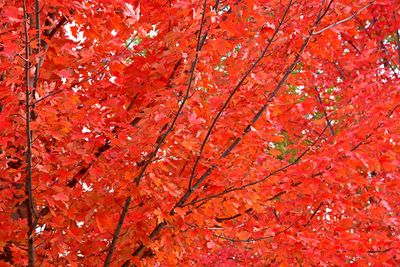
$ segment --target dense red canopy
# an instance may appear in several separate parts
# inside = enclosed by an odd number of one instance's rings
[[[8,0],[0,3],[0,266],[122,266],[137,265],[158,266],[189,265],[204,266],[329,265],[391,266],[400,265],[399,214],[400,192],[400,49],[399,45],[400,3],[395,0],[335,0],[309,1],[216,0],[210,1],[174,0],[152,1],[97,0],[75,1],[47,0]]]

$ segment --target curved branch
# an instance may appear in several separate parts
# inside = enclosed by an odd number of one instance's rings
[[[292,4],[292,0],[290,0],[281,19],[272,36],[268,41],[266,46],[263,50],[260,55],[255,62],[252,63],[250,67],[239,81],[228,97],[212,122],[202,143],[200,150],[193,167],[189,181],[188,191],[192,191],[192,185],[195,174],[196,169],[200,160],[207,142],[210,136],[212,131],[223,112],[227,107],[231,100],[235,94],[243,84],[244,82],[254,69],[264,57],[266,54],[275,37],[279,31],[287,15]]]
[[[325,126],[324,130],[323,130],[309,147],[304,151],[292,162],[279,168],[274,171],[273,171],[266,176],[260,179],[250,182],[238,187],[232,187],[224,190],[218,193],[202,198],[196,199],[190,202],[183,204],[177,207],[183,207],[196,204],[197,203],[201,202],[208,201],[215,198],[220,197],[229,193],[236,191],[240,191],[265,181],[271,177],[285,170],[298,163],[312,148],[318,141],[325,132],[328,126]],[[271,200],[277,197],[278,196],[275,196],[270,199]],[[283,194],[284,193],[279,193],[279,195]]]
[[[318,31],[313,32],[312,35],[317,35],[323,33],[323,32],[341,24],[346,22],[359,15],[359,14],[370,6],[371,6],[374,1],[371,2],[362,8],[352,15],[346,18],[331,24]]]
[[[251,122],[244,130],[240,136],[234,140],[232,144],[224,151],[220,158],[224,158],[229,155],[232,151],[243,139],[250,131],[251,129],[260,118],[270,103],[274,98],[280,90],[285,83],[289,76],[294,70],[299,62],[301,57],[313,35],[313,32],[315,28],[321,20],[327,13],[333,0],[331,0],[324,12],[322,12],[323,8],[322,8],[315,21],[311,28],[309,35],[305,37],[301,47],[295,58],[273,91],[269,95],[266,102],[259,110]],[[214,164],[207,169],[204,173],[192,187],[187,191],[170,211],[170,215],[175,214],[175,208],[182,207],[189,198],[197,188],[201,185],[217,166],[218,165]]]
[[[139,174],[133,179],[137,186],[139,186],[141,180],[144,175],[147,168],[152,161],[163,144],[168,134],[172,132],[175,126],[177,120],[180,115],[185,104],[189,96],[190,91],[194,77],[194,73],[196,65],[198,61],[199,52],[204,44],[207,35],[207,31],[202,37],[203,24],[204,26],[207,1],[208,0],[204,0],[203,5],[202,17],[201,19],[199,32],[196,45],[196,51],[195,58],[191,66],[189,80],[187,89],[186,93],[170,126],[165,133],[161,134],[157,140],[156,145],[156,149],[151,153],[146,161],[144,166]],[[112,258],[116,243],[119,237],[119,232],[125,219],[126,214],[129,208],[128,198],[120,216],[118,225],[113,235],[112,245],[110,247],[107,254],[107,260]],[[150,239],[154,239],[167,223],[164,221],[159,223],[149,236]],[[133,252],[133,256],[137,256],[143,252],[146,247],[142,244]],[[170,78],[172,79],[176,70],[181,62],[181,58],[175,65],[173,72]],[[128,259],[122,266],[129,266],[130,262]],[[106,262],[104,266],[109,266],[109,263]]]

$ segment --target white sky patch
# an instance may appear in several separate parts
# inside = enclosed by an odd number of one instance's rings
[[[90,129],[85,126],[82,128],[82,133],[89,133],[92,131]]]
[[[327,207],[325,210],[325,219],[328,221],[332,220],[331,219],[329,213],[333,210]]]
[[[71,27],[75,27],[78,25],[74,22],[76,21],[71,21],[73,22],[68,23],[64,26],[66,33],[67,38],[75,42],[80,43],[85,41],[84,33],[83,32],[79,30],[79,25],[78,28],[77,36],[76,37],[72,35],[72,32]]]
[[[93,189],[92,185],[89,185],[84,182],[83,181],[82,186],[84,192],[89,192],[93,190]]]
[[[36,234],[40,235],[44,230],[46,226],[46,224],[41,225],[43,226],[38,225],[35,229]]]
[[[153,38],[157,36],[158,34],[158,30],[156,29],[156,25],[152,25],[152,30],[149,31],[148,34],[150,38]]]

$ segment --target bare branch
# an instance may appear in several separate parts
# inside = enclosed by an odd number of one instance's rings
[[[322,29],[318,31],[313,32],[312,35],[318,35],[324,32],[325,31],[330,29],[336,26],[346,22],[350,20],[358,15],[363,11],[368,8],[368,7],[372,5],[373,1],[371,2],[362,8],[352,15],[346,18],[329,25]]]

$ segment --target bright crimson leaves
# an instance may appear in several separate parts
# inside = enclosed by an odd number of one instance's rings
[[[400,93],[399,4],[395,1],[162,1],[27,1],[0,1],[1,30],[0,41],[0,211],[0,262],[5,265],[84,266],[174,265],[178,264],[237,266],[260,265],[399,265],[399,260],[399,125]]]

